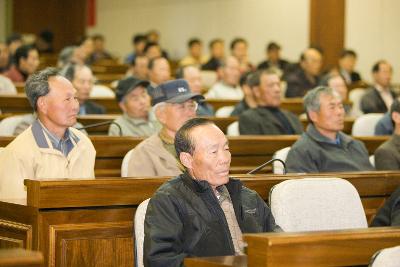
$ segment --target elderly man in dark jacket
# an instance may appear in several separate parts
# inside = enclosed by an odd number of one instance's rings
[[[268,232],[281,229],[277,226],[269,208],[257,193],[243,186],[240,180],[229,178],[229,170],[231,158],[227,139],[220,129],[211,121],[203,118],[195,118],[185,123],[177,133],[175,139],[175,148],[182,164],[186,168],[186,172],[162,185],[151,199],[148,206],[145,220],[144,261],[144,266],[183,266],[184,257],[209,256],[242,255],[244,246],[242,233]]]

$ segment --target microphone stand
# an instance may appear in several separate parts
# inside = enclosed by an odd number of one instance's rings
[[[254,174],[261,170],[262,169],[269,164],[275,161],[279,161],[283,166],[283,174],[286,174],[286,166],[284,161],[280,159],[276,158],[275,158],[273,159],[272,159],[266,162],[254,169],[248,172],[247,174]]]
[[[105,125],[109,125],[113,124],[117,126],[119,130],[119,136],[122,136],[122,130],[121,126],[117,123],[113,121],[103,121],[105,122],[101,122],[92,124],[90,124],[76,129],[80,130],[84,130],[84,129],[96,127]]]

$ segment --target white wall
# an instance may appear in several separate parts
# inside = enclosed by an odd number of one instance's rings
[[[124,56],[131,50],[130,41],[133,34],[147,31],[154,28],[161,32],[161,45],[169,52],[171,57],[176,59],[184,56],[186,52],[186,43],[188,39],[195,36],[201,38],[205,44],[204,51],[208,52],[207,46],[209,41],[217,36],[225,40],[227,49],[232,38],[239,36],[246,38],[250,44],[249,52],[251,61],[256,64],[263,59],[266,42],[273,40],[281,44],[283,56],[291,60],[297,60],[301,51],[308,45],[309,31],[309,0],[199,0],[98,0],[97,5],[97,25],[87,30],[89,34],[100,33],[104,34],[107,40],[107,46],[115,55]]]
[[[400,84],[400,5],[400,1],[396,0],[346,0],[346,15],[345,46],[354,49],[358,54],[358,61],[357,68],[365,80],[371,81],[371,69],[373,64],[380,59],[386,59],[394,66],[394,74],[393,81]]]

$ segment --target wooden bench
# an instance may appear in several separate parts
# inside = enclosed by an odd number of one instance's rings
[[[0,244],[2,248],[18,247],[28,249],[39,250],[43,253],[46,266],[133,266],[133,219],[137,206],[144,200],[150,197],[160,185],[169,179],[168,177],[151,178],[73,180],[41,181],[25,180],[28,194],[27,200],[0,200]],[[346,179],[356,187],[361,196],[366,211],[376,208],[400,185],[400,172],[367,172],[363,173],[339,173],[324,174],[325,177],[341,177]],[[258,175],[242,175],[238,176],[247,187],[258,192],[264,200],[268,200],[268,192],[272,186],[287,179],[297,179],[313,175],[292,175],[280,176]]]
[[[19,248],[13,249],[0,249],[0,266],[5,267],[42,267],[43,265],[43,256],[41,252],[35,251],[27,250]]]

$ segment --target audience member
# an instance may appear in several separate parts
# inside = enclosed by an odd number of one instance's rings
[[[27,178],[31,179],[48,178],[54,179],[61,178],[94,178],[95,150],[89,138],[78,130],[70,127],[76,123],[79,104],[75,97],[75,90],[70,82],[59,74],[55,68],[48,68],[31,76],[27,81],[25,89],[29,101],[39,118],[27,129],[13,140],[2,152],[0,156],[0,195],[4,198],[26,198],[23,181]]]
[[[357,59],[357,54],[352,50],[344,49],[346,50],[343,50],[340,56],[339,63],[339,72],[340,74],[348,85],[356,82],[361,81],[361,77],[358,72],[355,71],[355,67]]]
[[[245,243],[241,233],[273,232],[282,230],[276,224],[270,209],[264,201],[256,192],[245,187],[239,179],[228,178],[231,159],[228,141],[224,134],[213,122],[206,119],[199,118],[190,120],[180,128],[175,138],[175,147],[181,163],[186,168],[184,173],[162,185],[151,198],[147,208],[144,229],[144,266],[183,266],[183,258],[190,257],[222,256],[233,255],[244,255]]]
[[[188,45],[188,50],[189,54],[180,61],[179,64],[182,67],[190,65],[198,66],[199,67],[203,64],[207,62],[207,57],[202,54],[202,43],[200,39],[194,38],[189,40]]]
[[[171,76],[171,72],[169,63],[166,58],[160,57],[156,57],[158,58],[151,59],[148,66],[149,72],[148,77],[149,75],[150,86],[155,87],[162,83],[166,82],[166,81],[170,80]]]
[[[150,60],[157,58],[162,57],[162,51],[160,45],[157,43],[152,42],[148,42],[145,47],[144,49],[144,53],[146,57]]]
[[[346,83],[341,75],[335,73],[331,73],[326,75],[321,79],[320,85],[329,87],[336,91],[340,96],[342,100],[342,101],[346,101],[348,97],[348,89]],[[349,104],[342,103],[345,110],[346,115],[350,115],[352,106]]]
[[[142,55],[136,55],[133,60],[132,59],[131,65],[127,73],[127,76],[133,76],[139,79],[144,80],[148,80],[149,64],[149,60],[146,56]]]
[[[160,34],[157,30],[153,29],[153,30],[148,31],[146,35],[147,41],[149,43],[153,43],[160,44]],[[161,56],[167,59],[169,58],[168,53],[160,47],[162,46],[160,45],[159,45],[161,53],[161,54],[157,56]]]
[[[96,34],[92,36],[93,44],[93,51],[89,57],[88,61],[92,64],[100,60],[107,59],[113,59],[113,57],[110,52],[108,52],[105,48],[105,39],[103,35],[99,34]]]
[[[286,97],[302,97],[311,89],[318,85],[320,72],[322,65],[322,56],[321,52],[314,48],[307,48],[302,54],[300,58],[300,63],[299,68],[297,68],[291,72],[287,73],[285,79],[287,83]]]
[[[45,31],[40,32],[35,41],[35,46],[41,54],[44,53],[44,54],[49,53],[53,53],[54,51],[53,44],[54,36],[53,32],[52,32],[48,30],[43,30]]]
[[[57,63],[57,67],[65,71],[66,66],[70,64],[71,63],[73,63],[78,64],[75,62],[82,62],[81,60],[75,59],[76,55],[75,51],[77,47],[75,46],[68,46],[64,48],[63,48],[59,54]],[[60,72],[63,73],[63,71]],[[78,63],[81,64],[83,63]]]
[[[128,177],[163,176],[175,176],[182,173],[183,167],[178,163],[176,153],[174,147],[174,141],[175,135],[179,128],[188,120],[196,116],[197,101],[205,98],[197,93],[191,93],[188,83],[184,80],[178,79],[161,84],[153,90],[151,95],[153,108],[156,116],[162,127],[159,133],[153,135],[143,141],[132,150],[131,157],[128,164]]]
[[[389,199],[387,199],[384,205],[379,209],[372,222],[371,223],[371,227],[375,227],[396,226],[400,226],[400,187],[398,188],[397,188],[395,192],[393,192]]]
[[[9,62],[10,58],[8,48],[6,44],[1,42],[0,43],[0,74],[1,74],[7,71],[9,67]]]
[[[91,91],[92,91],[94,84],[94,78],[91,70],[88,66],[84,65],[75,64],[71,64],[66,70],[64,76],[72,83],[76,90],[76,96],[79,103],[79,115],[94,114],[103,114],[107,112],[104,107],[90,100],[89,101]]]
[[[219,67],[220,74],[222,81],[217,82],[206,94],[206,98],[227,99],[234,99],[241,100],[243,97],[243,92],[240,87],[239,84],[240,75],[239,64],[238,60],[234,56],[228,56],[225,61],[222,62],[220,69]]]
[[[144,55],[144,49],[146,45],[147,39],[145,35],[141,34],[137,34],[132,37],[132,42],[133,50],[130,54],[126,56],[125,60],[125,64],[132,64],[132,63],[136,56],[143,55]]]
[[[244,95],[243,99],[235,105],[233,110],[230,115],[231,116],[237,116],[241,115],[244,111],[248,110],[248,109],[257,107],[257,105],[254,94],[249,85],[249,77],[253,75],[253,72],[248,72],[243,74],[240,78],[239,83]]]
[[[214,39],[210,42],[209,46],[210,52],[210,57],[208,61],[202,66],[202,70],[217,71],[220,66],[222,61],[223,61],[225,56],[224,47],[224,41],[221,39]]]
[[[256,108],[252,108],[242,113],[239,118],[239,130],[241,135],[288,135],[301,134],[303,131],[303,127],[297,116],[290,112],[282,109],[280,109],[281,99],[281,81],[278,73],[272,69],[256,71],[249,79],[249,86],[253,92],[256,100],[257,106]]]
[[[191,90],[194,93],[202,94],[202,82],[201,73],[198,67],[194,66],[187,66],[182,69],[182,77],[176,77],[185,79],[188,83]],[[204,100],[198,102],[198,107],[196,113],[199,116],[213,116],[214,112],[213,107]]]
[[[342,132],[344,125],[344,120],[345,114],[341,99],[338,93],[330,88],[321,86],[309,91],[304,98],[304,106],[310,123],[307,128],[307,131],[303,133],[299,140],[294,143],[289,152],[286,161],[286,165],[289,172],[315,173],[322,172],[366,171],[374,169],[369,161],[368,152],[364,144],[360,141],[354,139]]]
[[[242,38],[236,38],[234,39],[233,39],[230,46],[231,54],[233,56],[238,60],[239,64],[239,69],[241,74],[245,73],[254,69],[253,65],[250,62],[248,58],[248,44],[246,40]]]
[[[267,45],[266,50],[266,60],[262,62],[258,65],[257,69],[268,69],[273,67],[279,69],[284,74],[289,65],[289,62],[281,58],[280,53],[281,49],[280,45],[274,42],[271,42]]]
[[[17,49],[23,45],[23,42],[21,34],[17,33],[13,33],[6,39],[6,43],[8,47],[9,55],[9,66],[10,66],[16,63],[15,60],[15,54]]]
[[[40,62],[39,60],[39,56],[38,52],[36,48],[30,45],[23,45],[17,49],[14,56],[15,58],[15,65],[11,66],[11,68],[3,74],[15,83],[16,82],[25,82],[29,76],[35,72],[38,67]]]
[[[394,100],[393,104],[391,106],[390,112],[391,118],[394,124],[393,136],[378,147],[374,154],[375,156],[375,165],[377,170],[400,170],[400,103],[398,100]]]
[[[147,88],[149,85],[149,81],[140,80],[134,77],[129,77],[119,81],[116,90],[116,99],[120,108],[123,112],[123,115],[118,117],[114,121],[115,124],[111,124],[109,130],[108,134],[112,136],[143,136],[148,137],[160,130],[160,126],[158,122],[150,116],[150,97],[147,92]]]
[[[392,67],[387,61],[381,60],[374,64],[372,70],[372,74],[374,82],[374,85],[366,90],[366,92],[361,99],[360,106],[363,113],[384,113],[388,111],[393,101],[397,96],[392,87],[391,88],[392,71]]]
[[[84,36],[78,43],[78,45],[74,51],[73,59],[72,63],[83,64],[90,64],[90,57],[94,51],[94,42],[91,36]]]

